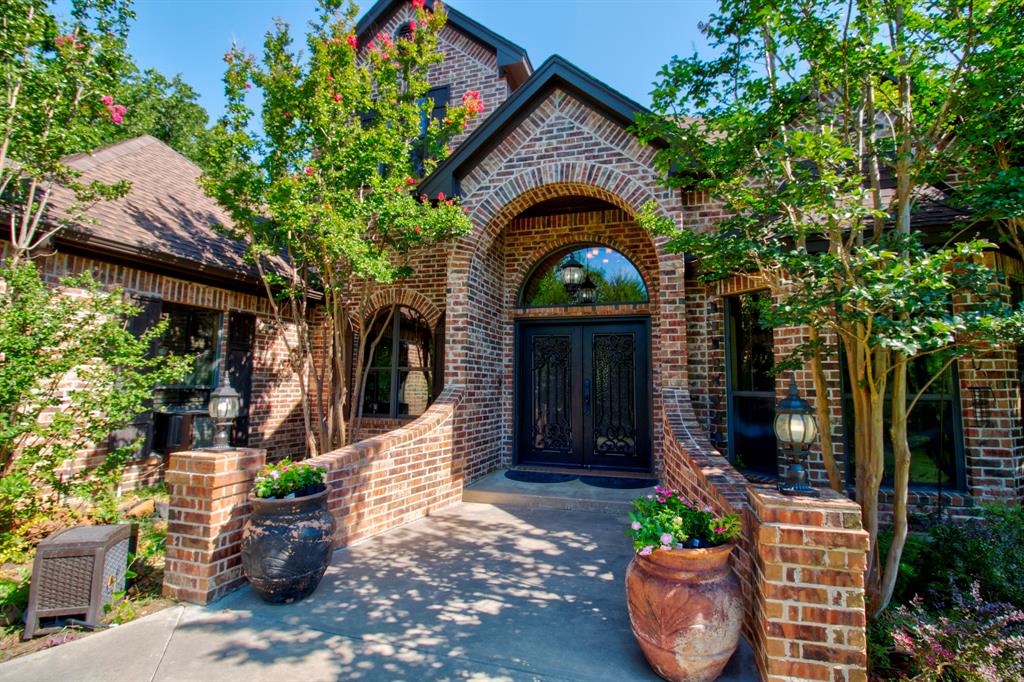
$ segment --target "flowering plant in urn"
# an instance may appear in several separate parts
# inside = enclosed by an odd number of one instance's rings
[[[636,552],[627,568],[625,578],[629,617],[634,636],[649,664],[661,677],[672,682],[710,682],[718,678],[737,646],[743,613],[740,583],[730,567],[730,556],[742,528],[737,514],[717,514],[711,506],[696,499],[688,499],[674,490],[656,486],[654,492],[634,499],[628,532]]]
[[[278,463],[265,466],[256,476],[253,491],[256,497],[264,498],[288,499],[293,497],[315,493],[323,489],[324,473],[323,469],[306,464],[292,462],[287,458]]]
[[[693,548],[709,548],[729,543],[740,534],[741,526],[737,514],[716,515],[711,506],[684,497],[675,490],[656,486],[655,493],[635,498],[629,516],[631,523],[628,533],[638,554],[645,557],[658,550]]]

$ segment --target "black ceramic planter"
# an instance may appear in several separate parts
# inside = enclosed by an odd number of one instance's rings
[[[250,496],[252,512],[244,531],[241,550],[243,570],[256,592],[265,600],[274,603],[285,603],[303,599],[316,589],[330,561],[335,522],[327,507],[328,490],[323,489],[313,494],[289,499],[273,499]]]

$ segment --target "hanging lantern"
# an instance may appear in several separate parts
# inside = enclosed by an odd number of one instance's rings
[[[583,282],[584,276],[584,272],[583,265],[570,254],[559,268],[559,276],[562,283],[570,293],[574,293],[576,288]]]
[[[808,482],[806,469],[801,460],[805,459],[808,450],[817,437],[818,427],[812,406],[799,395],[794,374],[791,378],[788,396],[776,406],[774,430],[778,443],[784,455],[790,462],[787,467],[785,478],[778,486],[780,492],[788,495],[821,496]]]
[[[582,304],[593,304],[596,300],[597,285],[592,280],[588,274],[579,288],[579,297]]]

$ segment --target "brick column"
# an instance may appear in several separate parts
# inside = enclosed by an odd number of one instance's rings
[[[240,586],[245,580],[241,569],[240,546],[243,526],[250,512],[247,497],[256,474],[266,461],[266,449],[237,449],[228,451],[184,451],[171,454],[165,479],[169,488],[170,497],[166,560],[163,594],[174,599],[201,604],[212,602]]]
[[[866,619],[863,587],[869,536],[862,528],[859,505],[829,489],[821,489],[821,499],[783,496],[773,488],[751,486],[748,493],[752,536],[756,543],[753,592],[755,615],[753,636],[758,668],[767,682],[797,679],[842,682],[866,682]]]

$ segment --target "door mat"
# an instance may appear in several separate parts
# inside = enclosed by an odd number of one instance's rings
[[[648,488],[657,485],[658,481],[654,479],[646,478],[614,477],[600,476],[584,476],[579,479],[584,483],[595,487],[613,489],[635,489]]]
[[[515,470],[509,470],[505,472],[505,477],[511,480],[515,481],[531,483],[562,483],[572,481],[579,477],[575,475],[550,472],[527,471]]]

